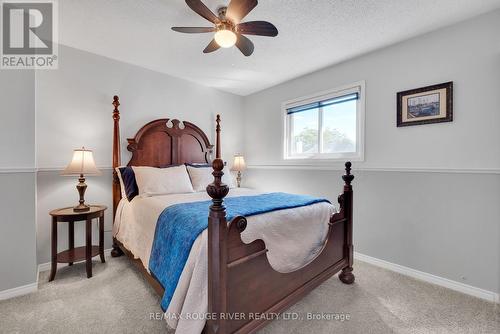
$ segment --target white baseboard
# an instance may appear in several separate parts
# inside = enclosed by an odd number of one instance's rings
[[[499,294],[491,291],[489,291],[459,282],[427,273],[379,259],[359,253],[354,252],[355,259],[389,270],[420,280],[440,286],[485,300],[496,303],[499,303]]]
[[[38,267],[38,275],[42,272],[50,270],[51,266],[51,262],[46,262],[48,263],[39,264]],[[58,264],[58,268],[64,264]]]
[[[42,272],[50,270],[51,266],[51,262],[46,262],[48,263],[43,263],[38,265],[38,275]],[[111,254],[112,248],[104,250],[105,257],[109,257]],[[57,268],[67,266],[67,264],[63,263],[59,263]]]
[[[38,282],[36,282],[30,284],[10,289],[2,291],[0,291],[0,300],[4,300],[24,295],[37,291],[38,287]]]
[[[22,286],[2,291],[0,291],[0,300],[4,300],[20,296],[34,292],[36,292],[38,288],[38,279],[40,272],[46,271],[51,268],[51,264],[49,261],[48,263],[38,264],[37,282]],[[106,249],[104,252],[106,257],[110,255],[112,249]],[[58,266],[66,266],[66,264],[58,264]]]

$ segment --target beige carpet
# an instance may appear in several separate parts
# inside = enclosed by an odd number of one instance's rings
[[[289,316],[303,318],[303,320],[275,320],[260,333],[418,333],[500,333],[500,309],[497,305],[405,277],[401,275],[360,262],[355,262],[356,283],[351,286],[344,285],[334,276],[289,310]],[[151,320],[151,315],[160,312],[159,298],[125,257],[115,259],[108,257],[106,265],[94,261],[94,277],[86,280],[84,263],[78,263],[72,268],[66,267],[59,270],[55,281],[47,283],[47,272],[41,274],[39,289],[37,293],[0,302],[0,333],[149,333],[162,333],[169,332],[163,320]],[[308,313],[332,318],[320,320],[307,320]]]

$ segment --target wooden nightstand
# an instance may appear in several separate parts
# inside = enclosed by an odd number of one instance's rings
[[[104,253],[104,212],[107,208],[106,206],[96,205],[91,205],[89,211],[85,212],[74,212],[72,207],[57,209],[50,212],[52,217],[51,266],[51,271],[49,281],[51,281],[55,278],[57,267],[57,263],[67,263],[71,266],[75,262],[86,260],[86,269],[88,278],[92,277],[92,257],[99,255],[103,264],[105,262]],[[57,254],[57,224],[60,222],[68,222],[68,237],[69,249]],[[85,246],[74,248],[74,221],[86,221],[86,241]],[[92,245],[92,220],[99,218],[99,246]]]

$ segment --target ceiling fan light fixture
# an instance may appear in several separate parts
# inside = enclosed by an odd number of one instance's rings
[[[258,5],[258,0],[225,0],[230,3],[226,6],[220,6],[217,10],[218,15],[214,14],[201,0],[185,0],[189,8],[214,25],[211,27],[172,27],[173,31],[190,34],[197,33],[206,33],[215,32],[214,37],[207,46],[203,50],[203,54],[211,53],[221,48],[228,48],[235,46],[240,50],[243,55],[248,57],[253,54],[254,48],[254,43],[244,35],[252,35],[274,37],[278,36],[278,30],[272,23],[265,21],[256,21],[240,22]]]
[[[235,45],[237,38],[236,34],[233,31],[225,29],[221,29],[216,32],[214,38],[218,45],[223,48],[229,48]]]

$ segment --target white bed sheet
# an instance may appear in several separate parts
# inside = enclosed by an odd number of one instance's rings
[[[279,272],[290,272],[303,266],[315,258],[320,250],[327,235],[329,218],[336,211],[330,203],[318,203],[308,206],[271,212],[253,216],[247,218],[247,229],[241,234],[243,242],[248,243],[258,239],[263,239],[268,249],[267,256],[271,266]],[[149,267],[149,261],[157,220],[162,211],[168,206],[179,203],[199,201],[210,199],[206,192],[175,194],[142,198],[137,196],[130,202],[123,200],[119,204],[113,228],[113,235],[142,262],[145,268]],[[208,265],[207,230],[204,230],[195,241],[192,248],[167,311],[166,319],[169,326],[176,329],[178,333],[196,334],[201,333],[204,325],[204,320],[185,319],[188,314],[206,314],[208,305],[207,289]],[[230,189],[228,197],[260,194],[254,190],[243,188]]]

